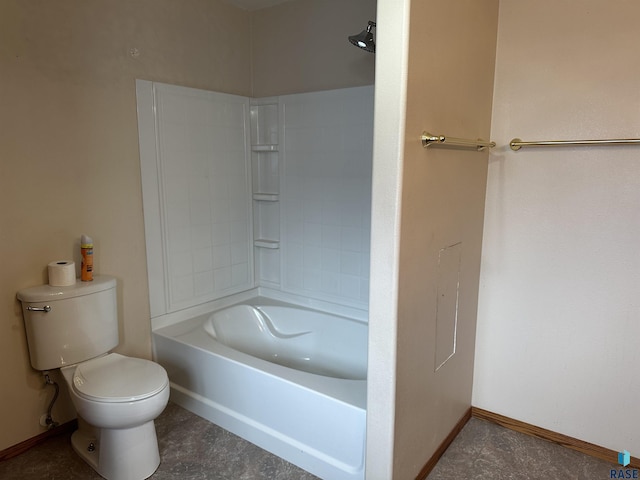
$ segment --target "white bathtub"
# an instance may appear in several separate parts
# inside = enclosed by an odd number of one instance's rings
[[[366,323],[309,310],[287,307],[238,305],[155,330],[153,336],[156,360],[167,370],[171,382],[172,400],[191,411],[322,478],[332,480],[363,479],[365,438],[367,327]]]

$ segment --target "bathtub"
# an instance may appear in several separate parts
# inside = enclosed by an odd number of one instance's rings
[[[324,479],[364,479],[365,419],[366,415],[367,323],[305,309],[274,305],[255,305],[242,304],[154,330],[153,335],[155,359],[167,370],[171,383],[171,398],[174,402],[278,456]]]

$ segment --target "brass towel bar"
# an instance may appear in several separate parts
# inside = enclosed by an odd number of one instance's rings
[[[517,151],[524,147],[553,146],[551,147],[568,146],[605,146],[628,145],[640,145],[640,138],[614,139],[563,140],[533,141],[524,141],[518,138],[514,138],[510,143],[510,147],[513,151]],[[496,146],[495,142],[488,142],[482,139],[473,140],[453,137],[442,135],[434,135],[424,131],[421,136],[422,145],[426,148],[434,145],[469,148],[474,148],[479,151]]]
[[[602,146],[621,145],[636,145],[640,144],[640,138],[622,139],[581,140],[562,140],[540,141],[524,141],[518,138],[514,138],[510,143],[511,150],[517,151],[524,147],[547,146],[585,146],[598,145]]]

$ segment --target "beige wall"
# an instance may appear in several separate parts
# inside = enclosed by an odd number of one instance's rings
[[[405,159],[403,169],[399,272],[396,430],[395,479],[415,476],[470,406],[471,398],[477,303],[488,152],[436,149],[425,151],[417,139],[422,129],[467,138],[489,138],[498,14],[498,0],[437,0],[412,3],[409,46]],[[439,250],[460,242],[461,246],[456,354],[435,373],[436,298],[443,293],[439,279]],[[423,21],[437,11],[437,20],[425,27]]]
[[[640,215],[640,151],[638,146],[604,147],[525,148],[515,153],[506,146],[514,136],[526,140],[636,138],[640,136],[640,105],[639,2],[621,0],[535,1],[501,0],[492,135],[501,147],[492,152],[489,167],[473,405],[618,451],[625,449],[640,458],[639,411],[640,378],[635,371],[640,364],[640,295]]]
[[[258,97],[332,89],[373,84],[374,76],[375,56],[346,43],[348,36],[360,33],[366,26],[368,20],[376,20],[376,0],[298,0],[252,12],[253,43],[252,56],[253,78],[253,96]]]
[[[140,179],[134,79],[140,78],[245,95],[251,94],[249,13],[216,0],[137,0],[59,1],[5,0],[0,3],[0,257],[3,266],[0,275],[0,354],[2,394],[0,398],[0,450],[40,433],[39,418],[45,411],[53,390],[43,388],[42,376],[30,368],[21,312],[15,295],[18,289],[47,282],[46,264],[58,258],[78,258],[79,237],[82,232],[94,237],[96,273],[110,273],[118,278],[121,345],[117,351],[142,357],[150,357],[150,331]],[[61,422],[70,419],[68,399],[62,398],[53,417]],[[130,56],[130,49],[137,49],[139,56]]]
[[[423,150],[419,137],[425,128],[433,133],[469,138],[489,138],[498,12],[498,0],[433,0],[422,2],[405,2],[405,13],[400,12],[398,2],[379,0],[378,24],[395,32],[389,35],[379,28],[379,55],[376,76],[376,118],[374,148],[374,170],[370,320],[369,420],[367,438],[367,479],[414,478],[470,406],[472,381],[478,284],[488,152],[441,149]],[[435,373],[436,301],[439,294],[438,261],[440,249],[460,242],[461,250],[456,354]],[[399,210],[388,211],[399,196]],[[398,81],[406,83],[406,92],[394,85]],[[394,157],[388,145],[396,143],[397,147]],[[395,302],[396,312],[389,312],[389,302]],[[383,91],[397,98],[382,98]],[[407,54],[406,66],[400,59]]]

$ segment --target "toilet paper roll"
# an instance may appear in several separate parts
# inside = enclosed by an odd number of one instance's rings
[[[75,264],[73,261],[63,260],[58,260],[48,264],[48,269],[49,285],[54,286],[69,286],[74,285],[76,281]]]

